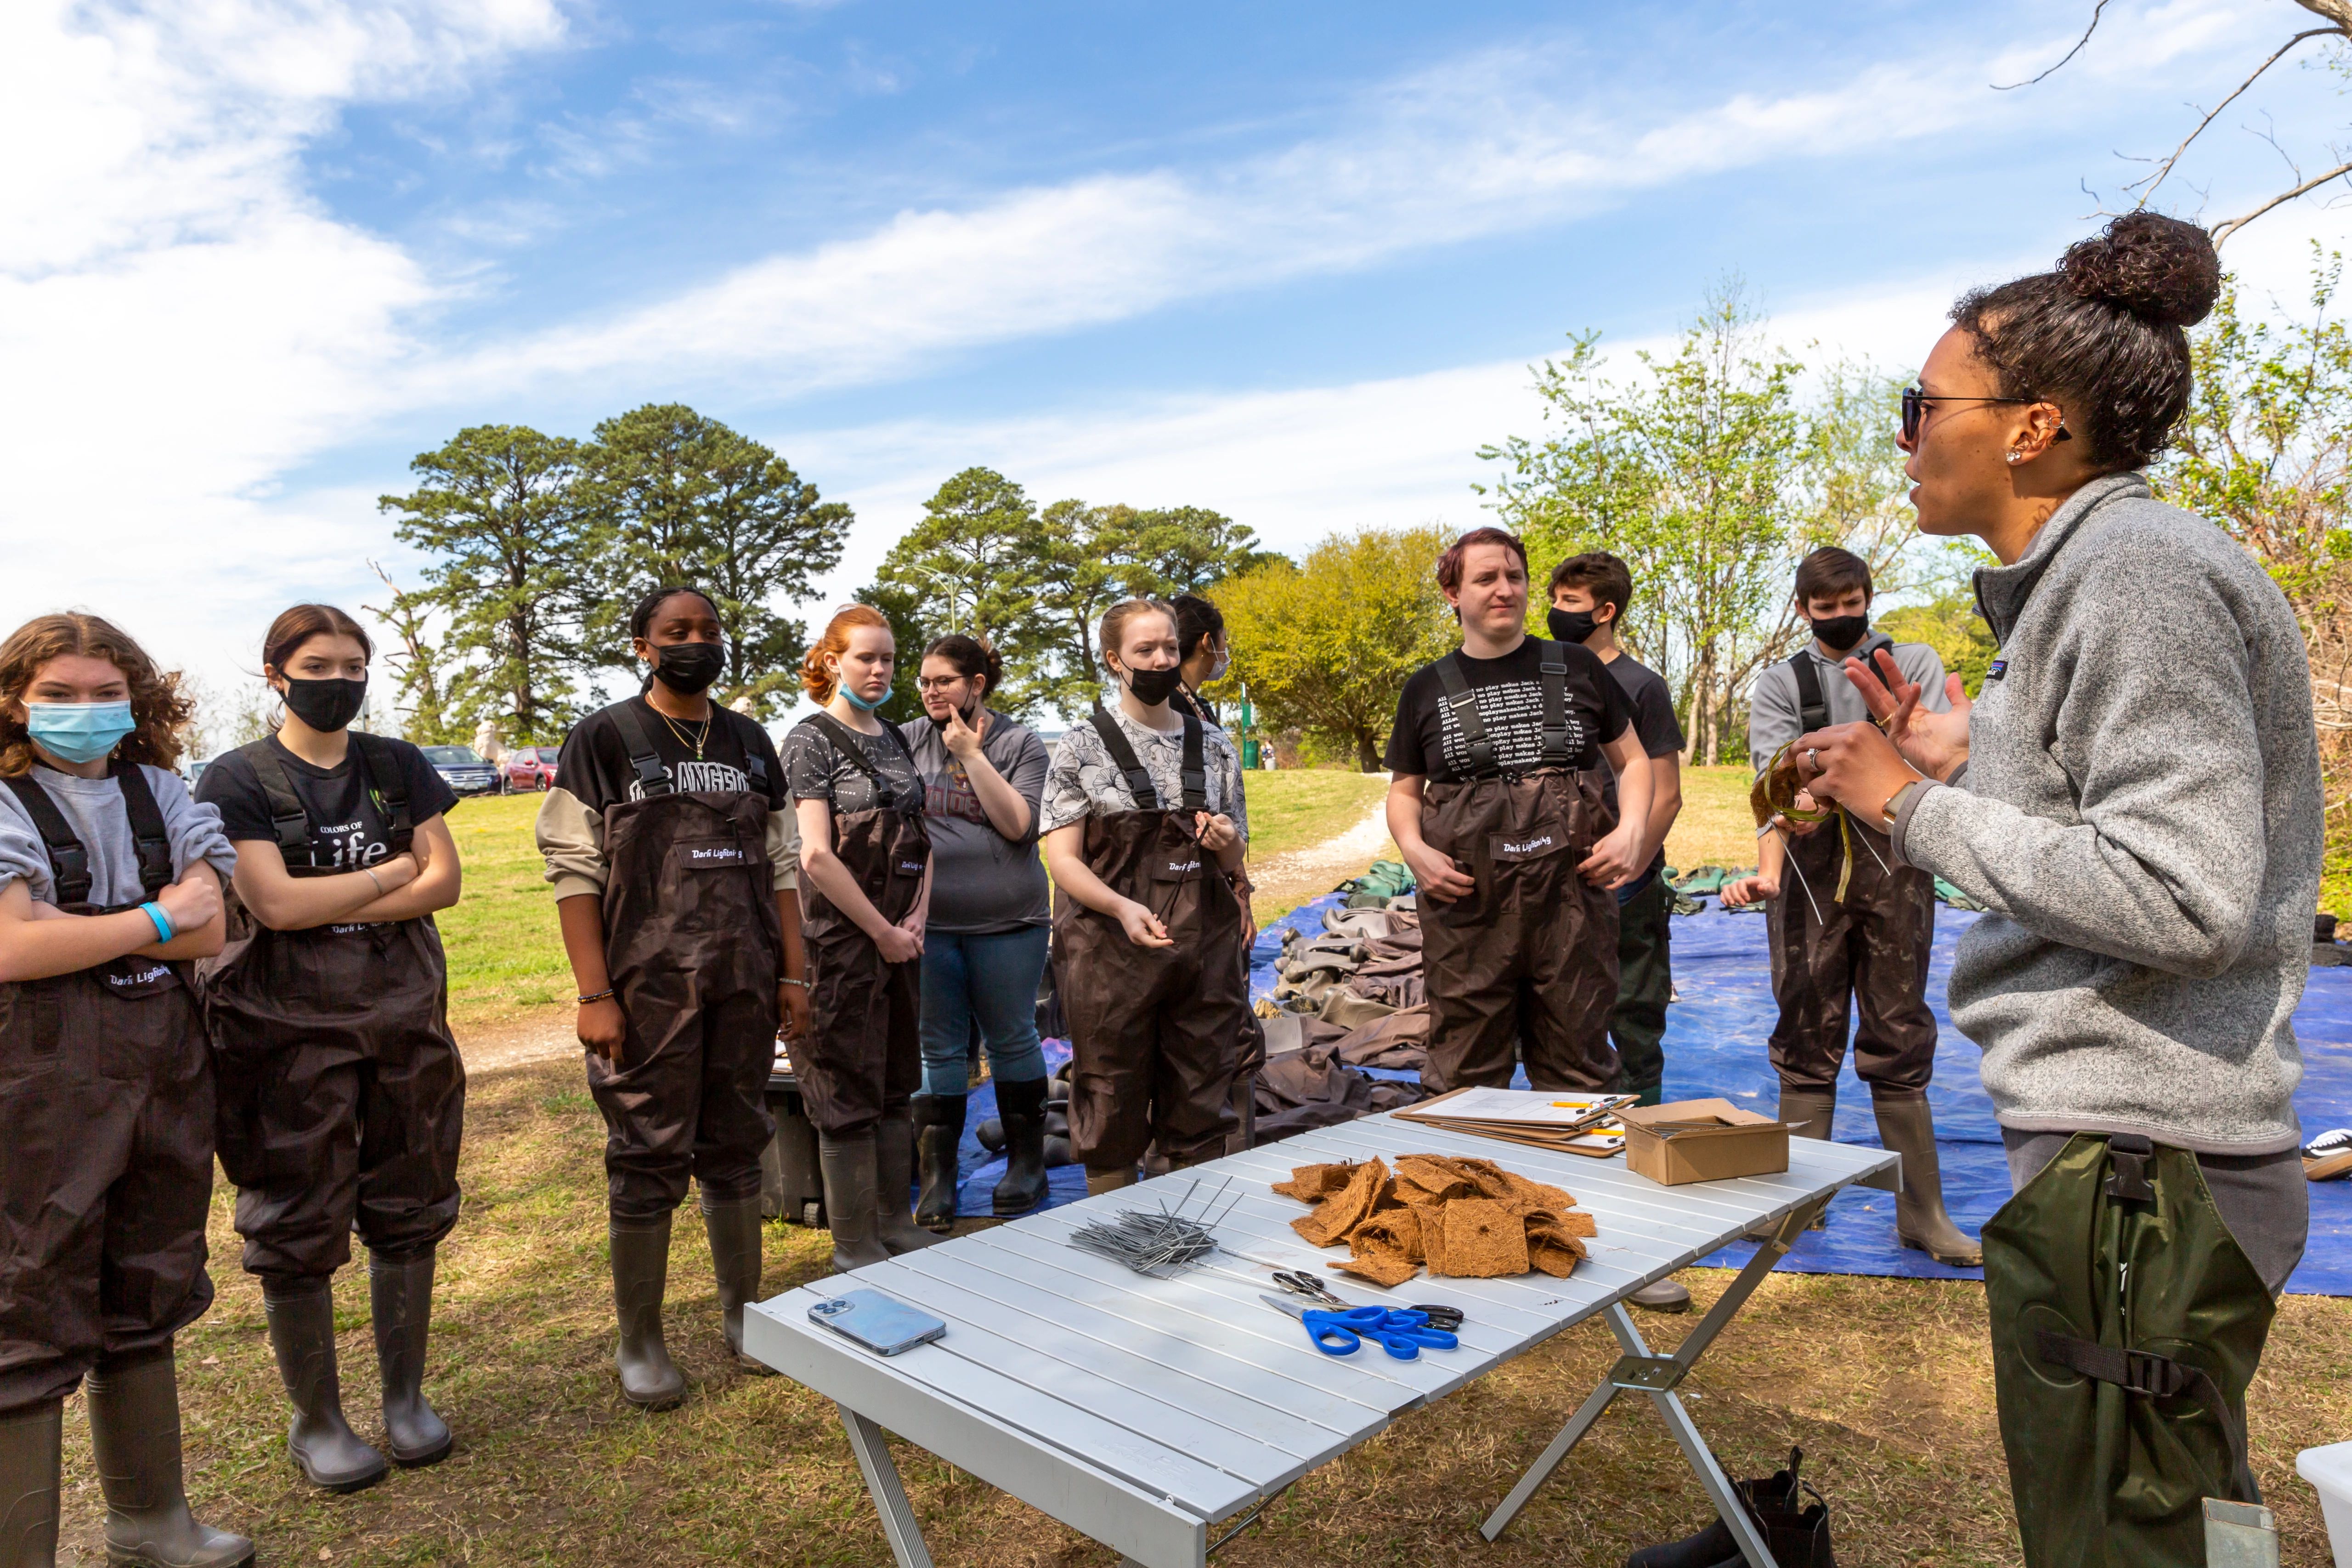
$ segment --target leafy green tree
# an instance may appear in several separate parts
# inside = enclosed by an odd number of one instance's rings
[[[1039,604],[1045,544],[1035,507],[1020,486],[992,470],[974,466],[949,479],[925,504],[925,517],[890,548],[877,574],[877,584],[902,590],[921,608],[921,621],[938,632],[958,632],[981,637],[997,650],[1006,668],[1006,684],[1001,700],[1006,711],[1023,712],[1037,700],[1040,675],[1049,675],[1053,649]]]
[[[1106,609],[1134,594],[1134,526],[1138,514],[1125,505],[1090,506],[1077,500],[1064,500],[1045,508],[1040,519],[1035,561],[1041,645],[1034,660],[1037,700],[1042,706],[1070,714],[1085,710],[1099,691],[1103,676],[1097,660],[1097,629]]]
[[[1105,509],[1125,514],[1120,554],[1125,567],[1124,581],[1131,594],[1171,597],[1181,594],[1202,594],[1221,579],[1281,557],[1257,548],[1255,531],[1209,509],[1187,506],[1137,511],[1122,507]]]
[[[443,651],[429,631],[428,621],[433,606],[429,599],[415,592],[401,589],[381,565],[372,561],[369,566],[384,584],[390,595],[384,606],[362,605],[362,608],[394,628],[403,646],[399,652],[385,651],[384,660],[397,674],[394,706],[406,708],[400,725],[404,737],[418,744],[451,743],[468,740],[471,730],[450,721],[446,714],[441,667]]]
[[[922,649],[946,629],[927,621],[928,605],[910,589],[897,584],[877,584],[858,589],[852,597],[882,611],[890,623],[896,652],[890,693],[877,713],[890,722],[907,722],[924,714],[914,683],[919,674]],[[991,706],[1004,711],[1003,706],[992,699]]]
[[[1989,626],[1977,612],[1973,595],[1964,591],[1947,590],[1924,605],[1908,605],[1877,615],[1874,626],[1897,641],[1926,643],[1936,650],[1948,673],[1959,675],[1971,699],[1980,690],[1998,647]]]
[[[648,405],[600,423],[583,458],[590,476],[584,490],[593,524],[586,542],[600,562],[601,594],[587,621],[604,663],[625,663],[625,619],[639,596],[660,582],[690,582],[710,595],[725,633],[730,662],[719,687],[723,700],[764,718],[791,706],[807,628],[776,606],[810,598],[817,577],[837,566],[854,516],[846,504],[827,501],[771,448],[681,405]]]
[[[1382,746],[1405,679],[1456,645],[1456,626],[1434,579],[1434,563],[1449,541],[1444,530],[1428,527],[1400,530],[1366,529],[1325,539],[1297,566],[1279,557],[1213,584],[1208,595],[1225,616],[1233,659],[1231,678],[1246,684],[1262,724],[1269,730],[1301,729],[1328,743],[1351,751],[1362,772],[1379,771]]]
[[[1540,442],[1515,437],[1479,454],[1504,466],[1493,505],[1545,563],[1587,549],[1609,549],[1628,561],[1637,587],[1623,636],[1638,656],[1661,668],[1677,689],[1692,760],[1717,763],[1736,729],[1753,675],[1794,641],[1789,602],[1790,547],[1804,520],[1800,474],[1808,432],[1794,401],[1798,363],[1760,339],[1759,321],[1732,286],[1713,295],[1671,359],[1641,354],[1643,375],[1624,388],[1601,379],[1595,333],[1574,338],[1570,355],[1538,367],[1537,390],[1562,432]]]
[[[427,553],[426,584],[402,630],[404,638],[423,631],[418,611],[429,606],[448,615],[447,648],[461,659],[445,691],[436,694],[438,672],[413,640],[403,679],[415,723],[438,731],[490,714],[519,742],[558,738],[578,712],[569,672],[580,658],[577,610],[582,599],[582,537],[579,507],[580,451],[575,443],[520,426],[478,426],[464,429],[440,449],[416,456],[410,467],[422,481],[409,495],[380,497],[379,510],[402,515],[395,536]]]

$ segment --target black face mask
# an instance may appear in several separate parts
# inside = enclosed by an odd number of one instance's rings
[[[1598,624],[1591,612],[1563,610],[1556,607],[1548,612],[1548,627],[1553,640],[1567,643],[1583,644],[1598,628]]]
[[[683,695],[699,694],[711,685],[724,670],[725,654],[719,643],[688,642],[658,647],[653,674],[669,689]]]
[[[1811,624],[1815,636],[1823,647],[1834,651],[1848,650],[1859,645],[1869,630],[1869,618],[1866,613],[1862,615],[1813,618]]]
[[[315,731],[329,732],[342,730],[358,715],[363,706],[368,684],[366,679],[307,679],[289,678],[283,700],[288,709]]]
[[[976,720],[982,705],[980,700],[976,699],[964,708],[953,710],[956,716],[961,718],[967,728],[976,728]],[[949,720],[932,719],[935,730],[943,733],[948,725]]]
[[[1156,705],[1169,701],[1181,682],[1181,667],[1171,666],[1163,668],[1152,669],[1130,668],[1126,673],[1128,688],[1139,701],[1147,705]]]

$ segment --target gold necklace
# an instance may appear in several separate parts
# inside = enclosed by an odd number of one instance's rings
[[[690,746],[698,762],[703,760],[704,749],[715,719],[715,712],[702,722],[699,733],[690,740],[679,722],[659,710],[654,709],[683,746]]]

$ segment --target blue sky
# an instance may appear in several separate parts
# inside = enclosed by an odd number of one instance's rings
[[[2088,4],[1572,5],[571,4],[562,0],[216,0],[206,7],[24,2],[0,10],[0,129],[26,156],[0,174],[0,434],[10,462],[0,521],[20,563],[0,586],[0,616],[77,603],[116,616],[224,691],[240,679],[268,615],[296,595],[375,601],[371,559],[415,580],[373,499],[405,485],[405,461],[469,422],[523,422],[570,434],[648,399],[683,399],[772,443],[860,520],[834,596],[857,584],[949,472],[987,462],[1050,499],[1218,506],[1286,549],[1357,522],[1475,521],[1475,447],[1537,424],[1524,366],[1582,327],[1625,346],[1670,337],[1710,284],[1737,272],[1801,355],[1916,363],[1958,289],[2048,264],[2130,169],[2115,155],[2158,153],[2306,15],[2287,0],[2118,0],[2084,55],[2042,86],[1996,93],[2064,52]],[[2347,115],[2335,74],[2290,68],[2229,114],[2161,205],[2224,217],[2280,184],[2286,165],[2256,130],[2315,158]],[[2249,228],[2227,258],[2259,291],[2294,291],[2312,237],[2336,244],[2343,215],[2308,201]]]

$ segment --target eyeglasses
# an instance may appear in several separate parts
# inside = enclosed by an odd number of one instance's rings
[[[1921,431],[1927,405],[1937,402],[2023,405],[2044,403],[2047,399],[2037,397],[1966,397],[1927,394],[1918,386],[1904,388],[1900,395],[1902,439],[1906,443],[1916,443]],[[2054,440],[2071,439],[2071,434],[2062,425]]]
[[[914,683],[919,693],[943,689],[951,685],[970,678],[961,675],[937,678],[917,678]]]

